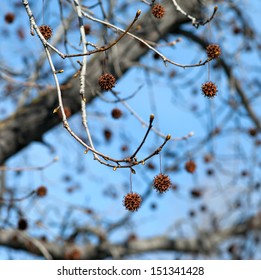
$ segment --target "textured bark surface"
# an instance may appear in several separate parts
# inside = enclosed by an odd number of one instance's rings
[[[58,104],[56,90],[49,90],[51,91],[40,92],[39,97],[30,104],[21,108],[8,118],[0,122],[0,164],[2,164],[10,157],[18,152],[32,142],[41,140],[43,134],[61,122],[57,115],[52,113]],[[163,20],[157,20],[153,19],[150,13],[146,14],[139,19],[139,24],[142,26],[144,34],[142,37],[151,41],[158,41],[166,36],[176,30],[182,25],[188,22],[187,18],[175,10],[171,1],[166,1],[166,15]],[[117,69],[115,69],[113,63],[109,65],[110,70],[119,79],[126,71],[132,67],[133,63],[138,61],[149,49],[141,47],[139,42],[127,36],[121,40],[117,43],[116,47],[111,49],[110,62],[117,62]],[[94,55],[88,64],[87,77],[86,97],[88,104],[95,97],[93,94],[97,89],[97,80],[101,73],[100,60],[100,55]],[[62,91],[65,104],[70,107],[73,115],[80,110],[79,86],[78,78],[69,77],[65,83],[67,88]],[[197,0],[187,0],[182,2],[182,7],[191,14],[199,17],[200,10],[199,5]],[[32,41],[37,39],[32,37]]]

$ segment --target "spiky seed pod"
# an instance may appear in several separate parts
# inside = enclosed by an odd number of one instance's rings
[[[127,242],[132,242],[137,240],[138,238],[136,234],[135,233],[131,233],[127,238]]]
[[[28,227],[28,223],[26,219],[22,218],[20,218],[18,222],[17,227],[19,230],[26,230]]]
[[[207,206],[203,204],[200,206],[200,211],[202,212],[206,212],[207,210]]]
[[[193,198],[200,198],[203,194],[202,190],[198,188],[193,188],[195,189],[192,189],[190,193]]]
[[[121,151],[124,152],[128,151],[129,150],[129,146],[127,145],[122,145],[121,147]]]
[[[122,111],[120,109],[116,108],[114,108],[111,112],[112,117],[115,119],[119,119],[122,115]]]
[[[185,163],[185,167],[186,171],[190,173],[194,173],[196,169],[196,163],[192,160],[190,160]]]
[[[99,81],[98,81],[100,86],[102,90],[108,91],[112,89],[115,85],[116,84],[116,80],[114,76],[113,75],[109,73],[106,73],[104,74],[99,77]]]
[[[41,25],[39,28],[40,31],[43,36],[46,40],[49,40],[52,36],[52,30],[50,26],[46,25]]]
[[[91,26],[88,24],[86,24],[84,25],[85,35],[89,35],[91,31]]]
[[[255,137],[258,133],[257,129],[255,128],[251,128],[248,130],[248,134],[253,137]]]
[[[153,6],[151,11],[154,17],[158,19],[160,19],[164,16],[165,12],[165,8],[160,4],[157,4],[153,5]]]
[[[213,161],[213,155],[209,154],[206,154],[204,157],[204,161],[205,163],[209,163]]]
[[[137,193],[127,193],[124,198],[123,203],[123,204],[127,210],[132,212],[137,211],[141,204],[142,200],[141,196]]]
[[[217,87],[213,82],[209,81],[210,82],[207,82],[203,84],[202,84],[201,88],[202,92],[204,95],[205,96],[209,98],[212,98],[216,96],[216,94],[218,91]]]
[[[189,216],[193,218],[194,216],[195,218],[196,212],[194,210],[190,210],[189,212]]]
[[[221,49],[219,45],[215,44],[211,44],[207,46],[206,49],[207,54],[208,58],[214,59],[218,58],[221,54]]]
[[[209,176],[213,176],[214,174],[214,170],[211,168],[210,168],[206,170],[206,174]]]
[[[108,129],[104,129],[103,133],[106,141],[110,141],[112,136],[112,131]]]
[[[9,24],[13,23],[14,19],[15,19],[15,15],[13,13],[9,12],[10,13],[5,14],[5,22]]]
[[[171,186],[171,182],[169,176],[161,173],[159,174],[158,175],[154,177],[154,180],[153,185],[156,190],[157,191],[161,193],[166,192]]]
[[[79,249],[75,248],[71,250],[70,251],[65,253],[65,256],[64,256],[66,260],[80,260],[81,258],[81,253]]]
[[[43,186],[39,186],[36,191],[37,196],[42,197],[46,196],[47,194],[47,188],[46,187],[42,185]]]
[[[153,163],[149,162],[147,165],[147,168],[151,170],[154,170],[155,169],[155,165]]]

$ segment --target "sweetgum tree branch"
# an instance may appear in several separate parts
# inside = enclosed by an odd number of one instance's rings
[[[39,92],[39,97],[33,100],[31,103],[20,108],[8,118],[0,122],[0,166],[9,158],[34,141],[41,141],[43,134],[57,125],[62,121],[52,112],[58,105],[56,89]],[[156,42],[177,30],[180,26],[189,22],[189,19],[185,17],[174,9],[173,5],[169,0],[165,4],[167,12],[163,20],[153,20],[151,16],[150,11],[139,19],[139,23],[142,27],[143,33],[146,34],[146,40]],[[142,48],[138,42],[126,36],[117,43],[117,52],[111,47],[110,60],[108,67],[111,73],[115,75],[118,79],[136,62],[147,53],[148,48]],[[90,103],[96,96],[92,95],[98,89],[98,79],[101,74],[100,59],[99,55],[94,55],[88,64],[86,73],[87,79],[85,98],[86,98],[86,103]],[[68,77],[64,84],[62,93],[65,106],[67,106],[71,109],[72,115],[80,111],[80,101],[78,97],[79,93],[79,82],[77,78],[72,77]],[[199,4],[197,0],[187,0],[182,2],[182,6],[189,14],[193,14],[195,17],[200,18],[200,13]],[[119,69],[115,70],[113,65],[113,61],[119,61]],[[38,39],[32,37],[32,41]]]
[[[234,86],[236,90],[236,92],[240,99],[242,105],[246,111],[250,119],[259,132],[260,130],[261,132],[261,121],[258,114],[254,110],[252,105],[251,105],[246,93],[240,81],[234,74],[233,67],[228,64],[230,63],[226,62],[225,58],[221,57],[219,60],[221,66],[227,78]],[[179,30],[178,29],[177,34],[181,34],[187,37],[197,43],[204,49],[206,49],[208,43],[210,43],[189,31],[183,30]]]

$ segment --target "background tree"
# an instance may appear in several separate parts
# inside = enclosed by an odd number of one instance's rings
[[[0,241],[2,258],[33,258],[37,256],[49,259],[160,258],[259,258],[260,212],[260,116],[258,108],[260,104],[260,80],[258,75],[260,56],[259,24],[257,11],[258,1],[162,1],[60,1],[39,3],[4,1],[2,12],[0,71],[1,77],[0,168],[1,172],[0,205]],[[21,250],[15,253],[12,249]]]

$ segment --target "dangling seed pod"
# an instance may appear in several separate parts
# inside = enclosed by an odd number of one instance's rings
[[[50,26],[46,25],[41,25],[39,28],[40,31],[43,36],[46,40],[49,40],[52,36],[52,30]]]
[[[47,188],[46,187],[42,185],[43,186],[39,186],[36,190],[36,193],[38,197],[43,197],[47,195]]]
[[[13,23],[13,22],[15,18],[15,14],[14,14],[10,12],[9,11],[6,15],[5,13],[5,18],[4,18],[6,23],[10,24]]]
[[[201,89],[203,93],[206,97],[211,98],[215,97],[217,92],[218,92],[217,87],[214,83],[210,81],[211,82],[207,82],[203,84],[202,85]]]
[[[26,230],[28,227],[28,223],[26,219],[22,218],[20,218],[17,225],[18,230]]]
[[[112,89],[115,85],[116,84],[116,80],[114,76],[112,74],[106,73],[104,74],[99,77],[99,81],[98,81],[100,86],[102,90],[108,91]]]
[[[192,160],[190,160],[185,163],[185,167],[186,171],[190,173],[194,173],[196,169],[196,163]]]
[[[137,193],[127,193],[124,198],[123,203],[123,204],[127,210],[132,212],[137,211],[141,204],[142,200],[141,196]]]
[[[165,14],[165,8],[160,4],[157,4],[153,5],[153,6],[151,11],[154,17],[158,19],[161,19]]]
[[[105,130],[104,128],[103,134],[106,141],[110,141],[112,137],[112,135],[113,135],[111,130],[106,128]]]
[[[215,44],[211,44],[207,46],[206,50],[208,58],[214,59],[218,58],[221,54],[221,49],[219,45]]]
[[[171,182],[169,176],[161,173],[159,174],[158,175],[154,177],[154,180],[153,185],[156,190],[157,191],[161,193],[166,192],[171,186]]]
[[[116,108],[114,108],[111,112],[112,117],[115,119],[119,119],[122,115],[122,111],[120,109]]]
[[[89,35],[91,32],[91,26],[89,24],[85,24],[84,27],[85,35]]]

